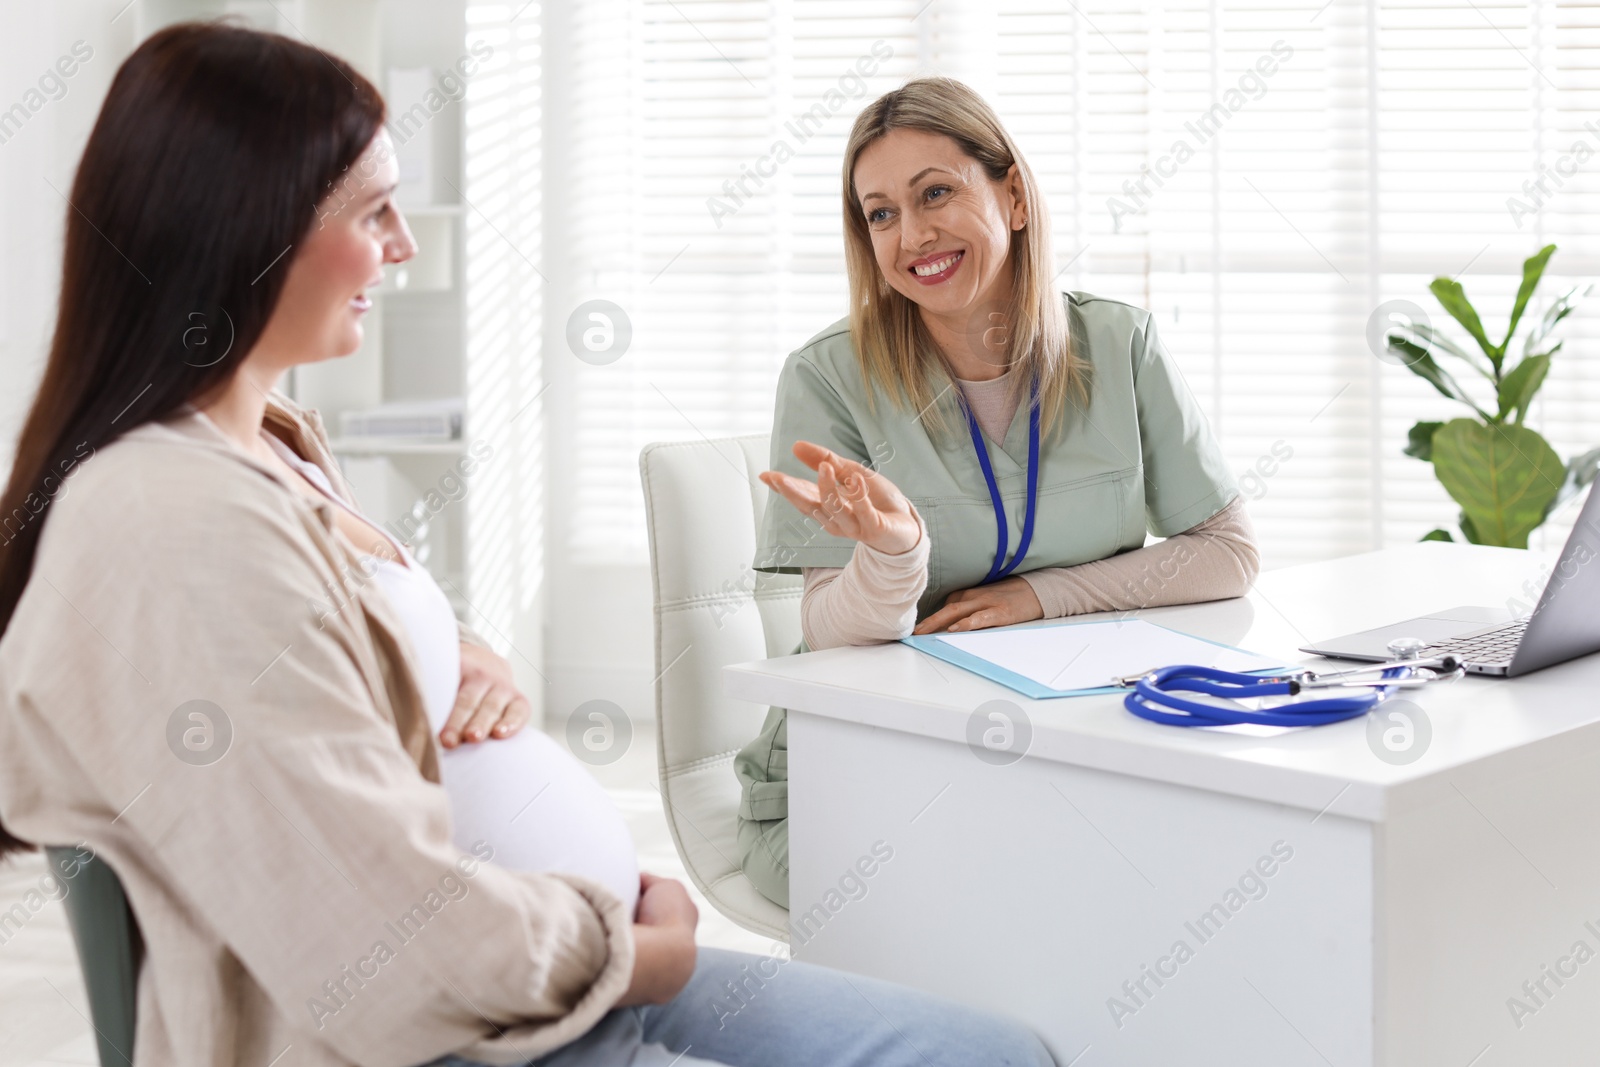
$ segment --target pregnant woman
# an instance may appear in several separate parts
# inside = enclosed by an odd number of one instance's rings
[[[756,569],[804,574],[801,651],[896,640],[914,632],[963,631],[1075,614],[1217,599],[1245,594],[1259,567],[1251,527],[1222,454],[1147,311],[1114,300],[1054,290],[1049,217],[1036,179],[992,109],[966,85],[940,78],[915,80],[866,107],[845,146],[843,210],[851,312],[791,355],[779,377],[767,485],[773,489],[759,536]],[[767,897],[788,906],[786,710],[772,708],[761,733],[734,761],[743,788],[739,829],[744,870]],[[1144,548],[1147,532],[1166,540]]]
[[[808,966],[695,947],[696,909],[679,883],[638,873],[625,826],[591,778],[548,737],[514,728],[526,714],[503,661],[458,627],[443,595],[414,559],[355,509],[317,418],[274,391],[287,369],[356,352],[381,269],[416,250],[392,195],[398,174],[377,90],[339,58],[285,38],[221,24],[179,24],[148,37],[116,73],[71,187],[56,333],[0,508],[0,853],[42,843],[91,849],[121,878],[143,941],[134,1062],[192,1067],[539,1064],[545,1067],[887,1065],[1049,1064],[1040,1041],[1014,1024],[898,987]],[[435,730],[449,738],[502,736],[440,753]],[[727,1007],[734,986],[755,993]]]
[[[419,684],[431,728],[447,745],[440,758],[440,778],[451,803],[454,843],[464,849],[486,846],[498,864],[518,870],[567,872],[591,877],[619,896],[631,917],[638,902],[639,876],[634,845],[622,817],[597,781],[565,750],[543,731],[520,729],[528,702],[511,684],[509,665],[462,629],[444,592],[405,547],[389,539],[355,509],[346,492],[335,488],[336,467],[309,461],[277,435],[262,427],[258,435],[287,482],[316,505],[325,500],[334,506],[334,523],[361,551],[359,576],[370,576],[399,616],[417,658]],[[310,453],[327,459],[326,440],[315,434],[300,437]],[[275,398],[274,409],[292,426],[295,413],[286,400]],[[221,434],[226,433],[203,409],[198,416]],[[486,736],[504,739],[462,746],[455,738],[477,741]],[[410,254],[402,243],[396,250],[396,261]]]

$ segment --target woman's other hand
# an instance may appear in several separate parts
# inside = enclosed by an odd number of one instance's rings
[[[664,1004],[678,995],[693,975],[696,959],[695,932],[699,911],[680,882],[641,872],[641,892],[634,924],[635,958],[632,980],[618,1005]]]
[[[489,737],[503,739],[511,736],[529,720],[532,706],[514,683],[510,662],[488,649],[468,642],[461,642],[461,679],[455,704],[439,735],[440,744],[448,750],[463,742],[477,742]]]
[[[819,445],[802,440],[793,446],[793,455],[819,474],[815,482],[768,470],[760,475],[761,480],[791,503],[798,511],[818,522],[827,533],[853,539],[887,554],[902,554],[917,545],[921,529],[913,505],[884,475]]]
[[[961,632],[1042,619],[1044,615],[1042,607],[1030,584],[1020,577],[1013,576],[997,582],[952,593],[941,608],[920,622],[913,630],[914,634],[926,634],[940,631]]]

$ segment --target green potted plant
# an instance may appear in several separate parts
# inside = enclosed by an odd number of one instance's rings
[[[1525,335],[1516,365],[1507,367],[1506,356],[1525,311],[1556,245],[1548,245],[1524,262],[1522,278],[1504,338],[1497,344],[1489,339],[1479,315],[1459,283],[1447,277],[1436,277],[1428,287],[1444,308],[1467,332],[1482,353],[1468,351],[1422,321],[1389,328],[1387,335],[1388,352],[1443,395],[1467,406],[1474,414],[1445,421],[1419,421],[1410,429],[1404,454],[1432,463],[1439,481],[1460,506],[1459,530],[1468,542],[1526,549],[1529,536],[1556,508],[1593,480],[1600,461],[1600,448],[1564,462],[1542,435],[1523,424],[1563,342],[1554,338],[1554,330],[1593,286],[1574,287],[1558,297]],[[1467,365],[1488,383],[1489,403],[1481,406],[1443,365],[1445,355]],[[1454,540],[1450,532],[1439,527],[1426,534],[1422,540]]]

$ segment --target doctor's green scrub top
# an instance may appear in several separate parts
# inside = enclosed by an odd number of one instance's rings
[[[1166,538],[1210,519],[1239,492],[1209,426],[1161,341],[1151,313],[1125,303],[1076,292],[1065,295],[1074,352],[1090,366],[1088,405],[1068,402],[1056,433],[1042,428],[1035,523],[1029,549],[1012,576],[1040,568],[1074,566],[1142,547],[1147,531]],[[792,455],[793,444],[808,439],[880,471],[901,490],[922,516],[930,539],[928,587],[916,607],[919,621],[938,609],[951,593],[981,584],[994,560],[998,532],[992,502],[954,387],[938,398],[956,432],[932,439],[914,413],[880,391],[869,412],[866,385],[845,318],[818,335],[788,358],[778,379],[770,468],[810,480],[816,474]],[[736,756],[735,769],[742,786],[739,835],[744,871],[764,894],[787,907],[787,816],[786,711],[773,707],[760,734]],[[857,542],[828,534],[776,493],[769,493],[759,532],[754,569],[795,574],[807,567],[845,567]],[[1005,563],[1019,542],[1026,506],[1029,418],[1023,402],[1000,443],[984,438],[1006,514],[1009,539]]]

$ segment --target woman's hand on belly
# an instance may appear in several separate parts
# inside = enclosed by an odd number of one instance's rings
[[[993,584],[958,591],[951,594],[939,610],[931,614],[914,628],[913,634],[926,634],[940,631],[961,632],[1042,619],[1044,615],[1042,607],[1030,584],[1020,577],[1009,577]]]
[[[511,736],[527,722],[531,715],[531,704],[515,685],[509,662],[489,649],[466,642],[461,642],[461,680],[455,704],[439,735],[440,744],[448,750],[463,741],[478,742],[487,737],[502,739]]]

